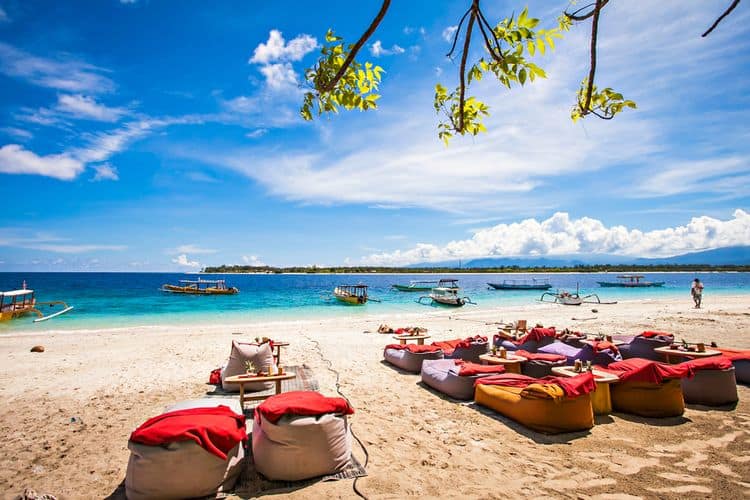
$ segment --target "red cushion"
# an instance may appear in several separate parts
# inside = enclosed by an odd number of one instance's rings
[[[390,344],[385,347],[385,349],[403,350],[407,350],[412,353],[428,353],[437,352],[442,350],[440,347],[432,345],[405,344]]]
[[[267,399],[256,408],[256,420],[260,414],[271,423],[276,423],[283,415],[316,416],[330,413],[351,415],[355,411],[344,398],[336,397],[327,397],[315,391],[292,391],[272,396]]]
[[[565,360],[568,358],[565,356],[560,354],[544,353],[533,353],[523,350],[518,350],[512,353],[514,354],[523,357],[531,361],[537,360],[540,361],[548,361],[553,362]]]
[[[505,372],[505,367],[502,365],[482,365],[461,360],[455,360],[456,365],[460,366],[459,376],[473,376],[481,374],[500,374]]]
[[[725,370],[732,367],[732,360],[724,356],[713,356],[709,357],[694,359],[686,361],[680,364],[691,366],[695,370]]]
[[[687,377],[691,378],[694,374],[694,368],[685,363],[673,365],[640,358],[632,358],[622,361],[616,362],[609,364],[606,368],[597,366],[598,369],[612,373],[618,376],[621,382],[647,382],[659,384],[665,379],[674,378],[682,378]]]
[[[523,388],[535,383],[542,384],[555,384],[561,387],[566,396],[574,398],[594,391],[596,387],[593,374],[589,372],[585,372],[573,377],[560,377],[548,376],[539,379],[519,374],[504,374],[479,378],[474,385],[494,385]]]

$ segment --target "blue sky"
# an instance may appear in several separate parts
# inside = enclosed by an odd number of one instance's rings
[[[487,134],[454,140],[448,149],[438,139],[432,101],[434,83],[455,87],[458,65],[447,59],[446,29],[455,25],[470,2],[396,2],[360,57],[385,67],[379,111],[348,113],[307,123],[299,118],[302,72],[312,64],[328,27],[353,42],[376,13],[380,2],[318,2],[313,9],[299,2],[206,2],[126,1],[46,2],[0,0],[0,200],[0,270],[195,270],[202,265],[256,263],[275,265],[395,264],[487,256],[593,253],[661,256],[732,245],[750,245],[750,10],[742,3],[708,39],[699,36],[729,2],[651,2],[648,9],[612,1],[601,19],[597,83],[616,88],[640,107],[606,123],[591,117],[574,125],[568,118],[578,84],[587,71],[588,24],[577,27],[537,62],[550,78],[510,92],[487,78],[472,88],[491,108]],[[529,1],[529,11],[550,28],[566,2]],[[484,0],[484,10],[494,22],[522,9],[523,2]]]

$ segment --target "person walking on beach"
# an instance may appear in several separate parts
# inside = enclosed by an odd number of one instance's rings
[[[691,294],[695,304],[694,308],[700,308],[702,300],[702,294],[704,286],[703,285],[698,278],[695,278],[692,283]]]

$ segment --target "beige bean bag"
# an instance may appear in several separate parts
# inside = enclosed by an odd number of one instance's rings
[[[233,340],[230,356],[226,365],[221,371],[222,389],[228,392],[239,392],[239,385],[226,383],[225,378],[246,373],[246,362],[251,360],[256,369],[264,373],[271,367],[276,371],[271,347],[267,342],[260,345],[252,343],[241,343]],[[245,384],[245,391],[260,391],[270,389],[275,384],[272,382],[259,382]]]
[[[385,361],[406,371],[414,373],[421,373],[422,363],[425,360],[444,359],[444,353],[438,346],[409,344],[402,345],[398,344],[390,344],[385,347],[384,352],[384,357]]]
[[[179,440],[167,444],[155,445],[142,444],[131,440],[127,443],[131,453],[126,471],[125,484],[127,498],[132,500],[149,499],[175,499],[214,496],[218,493],[229,490],[233,487],[244,465],[245,459],[244,442],[239,442],[226,453],[226,459],[220,458],[192,440]],[[211,408],[225,404],[226,400],[215,400],[205,399],[178,403],[169,408],[168,412],[198,408]],[[239,405],[235,401],[230,408],[233,412],[239,411]],[[247,434],[243,422],[241,431],[243,435]]]
[[[685,402],[710,406],[718,406],[738,402],[738,397],[735,377],[736,372],[731,360],[723,355],[688,361],[682,364],[692,367],[695,375],[691,378],[684,378],[680,381]]]
[[[257,407],[253,423],[252,440],[253,459],[257,471],[270,480],[297,481],[339,472],[349,464],[351,455],[351,434],[346,416],[354,411],[343,398],[328,398],[314,391],[293,391],[270,397]]]

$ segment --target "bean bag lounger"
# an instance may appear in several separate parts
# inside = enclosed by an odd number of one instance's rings
[[[750,384],[750,350],[743,350],[727,348],[719,348],[711,347],[711,349],[717,350],[723,353],[723,357],[730,359],[735,369],[735,377],[737,383]]]
[[[254,343],[244,343],[233,341],[230,356],[226,365],[221,372],[222,389],[227,392],[239,392],[239,385],[226,383],[225,379],[232,376],[241,375],[247,372],[246,366],[246,362],[250,361],[259,372],[266,373],[269,367],[275,368],[272,349],[269,343],[258,344]],[[257,382],[259,383],[245,384],[245,391],[261,391],[269,389],[274,386],[274,382]]]
[[[489,350],[489,346],[487,337],[477,336],[464,339],[460,339],[445,341],[436,341],[431,344],[442,349],[445,358],[458,359],[479,363],[479,355],[486,354]]]
[[[391,364],[406,371],[420,374],[423,360],[444,359],[444,352],[439,347],[430,345],[404,344],[390,344],[385,347],[384,352],[384,359]]]
[[[477,379],[482,377],[504,373],[506,369],[501,365],[483,365],[451,359],[438,359],[436,360],[426,360],[422,363],[421,376],[423,383],[442,393],[459,400],[471,400],[474,396],[474,386]]]
[[[216,402],[204,400],[188,402],[176,405],[177,409],[149,419],[131,434],[128,446],[131,452],[125,478],[126,498],[131,499],[175,499],[214,496],[233,487],[243,467],[245,459],[244,444],[248,438],[244,415],[224,405],[214,406]]]
[[[738,402],[738,396],[735,377],[735,370],[730,359],[720,356],[716,356],[688,361],[684,363],[690,366],[695,372],[693,378],[682,378],[681,384],[685,402],[710,406],[719,406]]]
[[[587,334],[580,332],[576,332],[565,330],[558,334],[556,338],[559,341],[576,348],[581,348],[585,345],[582,341],[587,338]]]
[[[493,342],[496,347],[503,347],[509,350],[514,351],[520,349],[530,352],[536,352],[538,348],[555,342],[556,331],[554,327],[546,328],[538,327],[534,327],[525,335],[517,340],[513,337],[504,333],[498,333],[493,338]]]
[[[572,378],[550,377],[539,379],[517,374],[506,374],[484,377],[477,380],[475,390],[475,401],[535,431],[550,434],[579,431],[590,429],[594,424],[594,419],[590,394],[596,388],[592,373],[584,373]]]
[[[549,345],[539,348],[538,352],[541,353],[562,355],[566,357],[568,364],[574,364],[577,359],[583,362],[589,361],[593,364],[604,366],[616,361],[620,361],[621,357],[615,346],[606,342],[595,342],[593,346],[585,344],[580,349],[559,341],[557,341]]]
[[[638,358],[630,359],[613,363],[606,367],[597,366],[597,369],[617,375],[621,381],[611,385],[612,408],[616,411],[647,417],[655,417],[659,418],[679,416],[684,413],[684,400],[680,380],[685,377],[692,376],[695,370],[686,364],[674,365]]]
[[[256,470],[270,480],[297,481],[339,472],[349,464],[351,457],[351,434],[347,419],[354,411],[345,399],[326,397],[314,391],[293,391],[269,397],[256,408],[253,422],[252,441],[253,458]]]
[[[663,361],[663,355],[655,352],[654,349],[671,345],[674,341],[673,335],[668,333],[662,332],[646,331],[634,337],[628,343],[618,346],[623,359],[637,358],[648,359],[656,361]]]
[[[519,350],[514,353],[519,356],[525,357],[527,361],[521,364],[521,374],[535,378],[540,378],[552,375],[552,368],[556,366],[567,366],[567,357],[557,354],[537,353],[533,353],[522,350]]]

